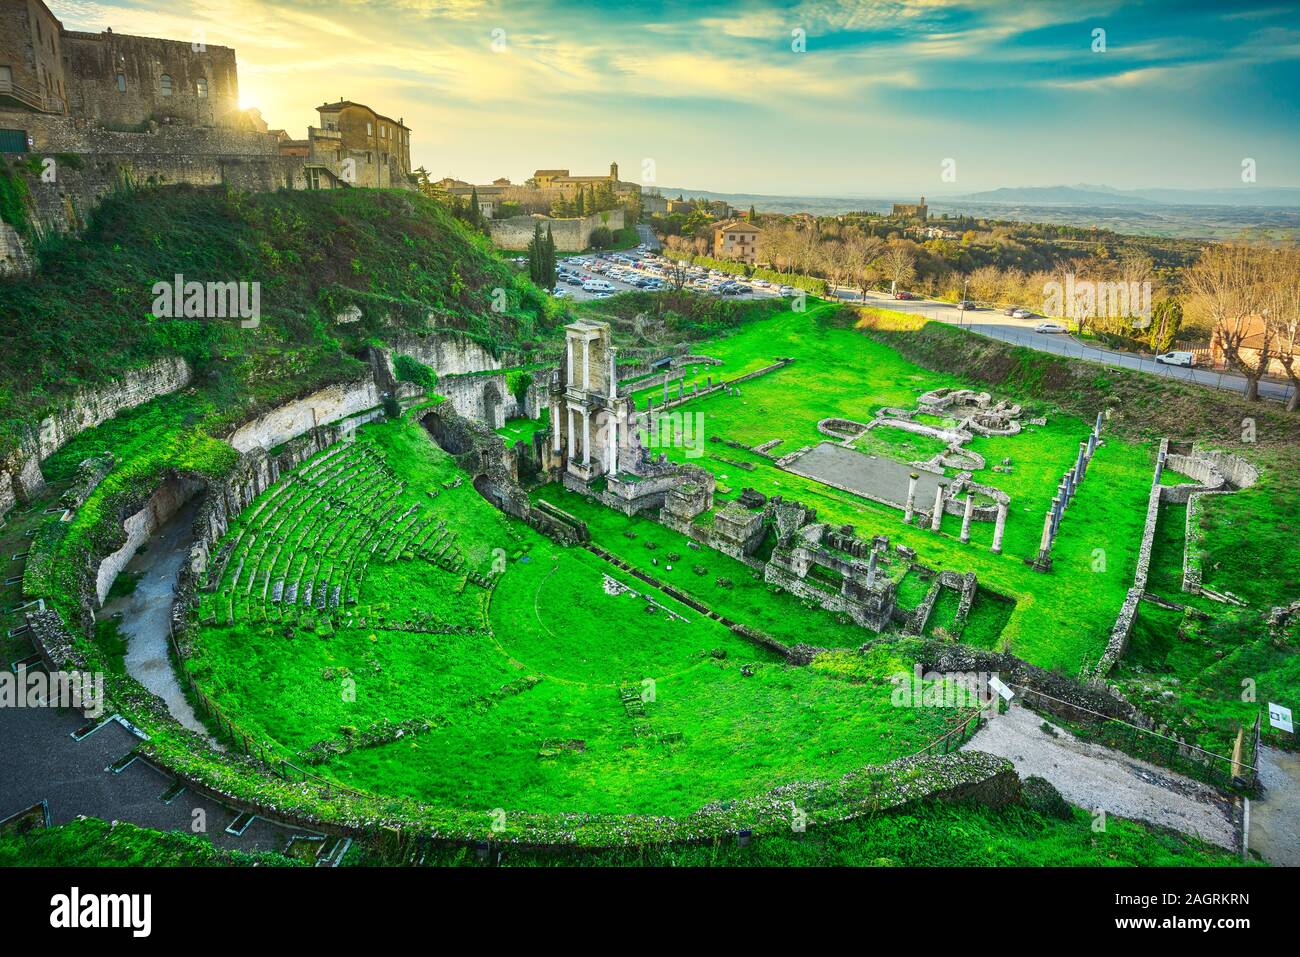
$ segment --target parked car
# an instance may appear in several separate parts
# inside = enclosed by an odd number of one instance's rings
[[[904,291],[899,291],[894,294],[894,298],[897,300],[912,300],[916,298],[914,294]]]
[[[1062,324],[1050,321],[1046,321],[1037,324],[1034,330],[1036,333],[1049,334],[1061,334],[1067,331],[1066,327]]]
[[[975,302],[971,300],[965,299],[957,302],[956,305],[958,309],[963,311],[970,310],[974,310],[978,308]]]
[[[1011,313],[1012,317],[1018,319],[1026,319],[1031,318],[1035,315],[1029,310],[1021,308]]]
[[[558,299],[568,298],[570,292],[561,286],[556,286],[553,292],[553,296]]]
[[[779,295],[783,297],[795,295],[795,291],[793,287],[789,285],[782,285],[778,291]]]
[[[594,293],[607,292],[612,292],[614,287],[607,280],[597,279],[591,279],[584,283],[582,287],[584,291]]]
[[[1194,353],[1187,351],[1172,351],[1155,356],[1155,361],[1162,364],[1192,368],[1194,364]]]
[[[1019,307],[1008,307],[1003,310],[1003,314],[1007,316],[1014,316],[1017,311],[1020,311]]]

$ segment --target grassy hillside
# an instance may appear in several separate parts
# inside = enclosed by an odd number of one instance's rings
[[[55,237],[42,248],[37,275],[0,282],[0,448],[13,441],[15,430],[79,386],[100,384],[162,355],[182,354],[196,368],[196,378],[225,418],[241,418],[286,397],[360,373],[363,346],[391,332],[454,328],[492,349],[537,335],[547,324],[545,299],[496,255],[485,238],[469,231],[436,203],[412,192],[356,190],[246,194],[215,188],[169,187],[125,192],[106,199],[82,237]],[[179,275],[200,282],[259,282],[261,319],[257,328],[244,328],[233,319],[161,319],[153,317],[154,284]],[[354,306],[362,311],[362,320],[339,326],[333,317]],[[506,309],[493,310],[494,289],[506,290]]]

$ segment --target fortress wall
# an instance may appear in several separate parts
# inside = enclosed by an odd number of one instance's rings
[[[515,250],[525,250],[532,239],[536,223],[541,222],[544,234],[549,225],[558,250],[570,253],[587,249],[591,232],[602,225],[616,232],[624,227],[624,211],[620,208],[593,214],[579,219],[538,219],[532,216],[522,216],[489,221],[489,230],[493,243],[500,248]]]

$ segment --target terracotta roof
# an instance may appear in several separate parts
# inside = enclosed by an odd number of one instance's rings
[[[715,231],[744,231],[761,232],[761,228],[753,224],[743,220],[732,220],[719,223],[714,226]]]
[[[341,100],[334,103],[326,103],[316,108],[319,113],[336,113],[347,107],[357,107],[368,111],[373,114],[376,118],[384,120],[409,131],[403,122],[379,113],[368,106],[354,101]]]

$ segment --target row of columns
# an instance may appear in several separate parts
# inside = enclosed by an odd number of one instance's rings
[[[1007,504],[999,502],[997,509],[992,549],[993,553],[1001,553],[1007,513]],[[941,484],[936,489],[935,503],[930,522],[930,529],[935,532],[940,531],[944,509],[947,487]],[[919,474],[911,473],[909,477],[909,483],[904,512],[904,524],[911,524],[915,513],[915,501]],[[973,517],[974,502],[973,493],[968,493],[965,504],[959,540],[963,543],[968,543],[970,539],[970,529]]]
[[[1072,501],[1078,487],[1086,476],[1087,469],[1099,443],[1103,414],[1098,412],[1093,429],[1085,442],[1080,442],[1079,449],[1075,462],[1063,477],[1045,515],[1038,554],[1032,565],[1037,570],[1046,572],[1051,566],[1051,552],[1064,512]]]

